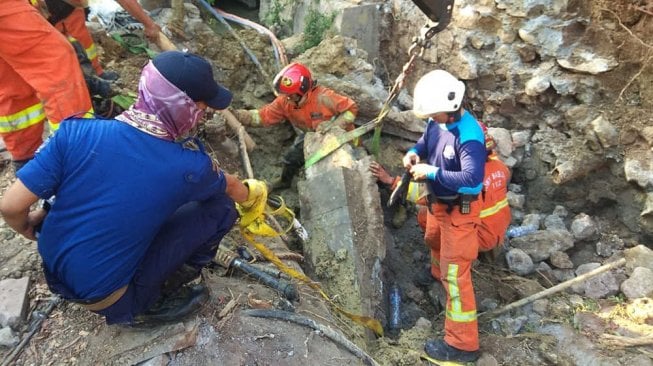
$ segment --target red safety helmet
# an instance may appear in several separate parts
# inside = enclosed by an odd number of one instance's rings
[[[485,145],[487,153],[489,154],[495,149],[496,145],[496,143],[493,137],[489,134],[487,126],[482,122],[478,121],[479,124],[482,129],[483,133],[484,133]]]
[[[289,95],[296,94],[302,96],[312,88],[313,82],[309,69],[300,63],[291,63],[283,68],[275,77],[273,83],[274,88],[277,93]]]

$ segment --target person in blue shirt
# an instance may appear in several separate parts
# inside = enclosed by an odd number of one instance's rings
[[[8,190],[0,203],[0,211],[8,225],[27,238],[35,241],[38,230],[38,249],[43,261],[44,274],[51,290],[105,317],[108,324],[141,324],[173,321],[194,312],[209,297],[204,285],[183,285],[199,277],[202,268],[213,259],[221,239],[232,227],[237,217],[234,201],[246,209],[264,200],[265,186],[263,182],[252,180],[242,182],[221,170],[218,164],[209,157],[198,140],[189,137],[190,133],[201,120],[207,107],[219,110],[226,108],[232,100],[232,94],[214,80],[211,65],[201,57],[188,53],[171,51],[161,53],[143,68],[139,84],[138,98],[132,107],[114,119],[69,119],[62,123],[59,131],[42,146],[33,159],[17,173],[17,180]],[[29,209],[39,198],[46,199],[55,196],[49,212]]]
[[[483,186],[485,160],[487,155],[483,132],[479,124],[469,112],[461,108],[466,86],[445,70],[434,70],[423,76],[415,86],[413,111],[418,117],[427,119],[427,126],[423,135],[403,158],[403,165],[411,173],[414,180],[425,182],[429,193],[427,197],[429,212],[426,219],[425,242],[431,248],[432,274],[443,285],[447,295],[444,339],[428,340],[425,345],[425,351],[429,356],[438,360],[469,362],[478,359],[479,342],[475,300],[471,274],[472,262],[476,259],[479,245],[477,229],[480,224],[481,201],[477,198]]]

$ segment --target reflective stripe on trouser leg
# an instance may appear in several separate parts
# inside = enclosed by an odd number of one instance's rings
[[[478,239],[477,226],[480,221],[478,217],[480,206],[479,201],[474,201],[471,207],[471,213],[466,215],[461,214],[456,206],[450,213],[447,213],[447,206],[442,204],[435,204],[434,215],[440,225],[440,269],[443,275],[443,284],[447,292],[447,302],[445,322],[445,342],[453,347],[467,351],[474,351],[479,348],[478,333],[478,326],[476,316],[476,306],[471,274],[471,266],[478,253]]]
[[[43,104],[47,119],[51,122],[57,123],[66,118],[81,113],[85,113],[92,109],[89,93],[73,48],[64,36],[58,32],[35,10],[28,4],[31,11],[20,12],[2,18],[2,26],[0,30],[0,53],[2,57],[11,67],[38,95]],[[3,82],[6,75],[2,74]]]
[[[442,280],[442,274],[440,268],[440,231],[439,222],[433,214],[426,209],[425,212],[426,219],[424,240],[427,247],[430,248],[431,256],[431,273],[434,278],[438,280]],[[435,206],[433,208],[435,211]]]
[[[10,115],[0,115],[0,133],[5,133],[23,129],[38,123],[42,123],[45,119],[45,114],[43,106],[39,101],[33,105]]]
[[[61,32],[67,36],[71,36],[80,42],[83,47],[97,74],[97,75],[101,75],[104,71],[100,64],[97,53],[97,49],[92,37],[86,26],[85,20],[86,16],[83,8],[76,8],[68,17],[54,25]]]
[[[17,73],[9,63],[0,57],[0,75],[2,75],[2,82],[0,82],[0,133],[13,160],[23,160],[30,159],[42,141],[43,126],[45,119],[45,113],[42,105],[36,95],[35,91],[25,80],[21,75]],[[0,32],[0,38],[4,34]]]

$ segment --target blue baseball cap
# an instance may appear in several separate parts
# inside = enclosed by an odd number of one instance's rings
[[[221,110],[227,108],[231,102],[232,98],[232,93],[214,80],[212,68],[208,61],[198,55],[176,51],[167,51],[159,54],[152,61],[157,70],[170,82],[178,88],[183,91],[194,101],[203,101],[210,107],[214,109]]]

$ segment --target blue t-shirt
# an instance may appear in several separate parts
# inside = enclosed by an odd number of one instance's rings
[[[48,198],[56,194],[56,199],[43,224],[38,244],[38,249],[49,272],[62,282],[80,299],[95,299],[106,295],[129,283],[145,252],[166,219],[185,203],[204,200],[216,194],[224,194],[226,183],[223,173],[214,171],[210,159],[205,153],[184,148],[181,144],[160,139],[115,120],[72,119],[62,123],[56,134],[36,153],[36,157],[16,174],[29,190],[41,198]]]
[[[484,142],[484,134],[479,124],[469,112],[465,111],[458,122],[447,124],[442,124],[432,121],[427,124],[426,131],[411,150],[415,151],[420,158],[421,162],[435,166],[439,168],[434,180],[426,180],[430,193],[440,197],[447,197],[459,194],[477,194],[481,191],[484,174],[484,167],[487,154]]]

